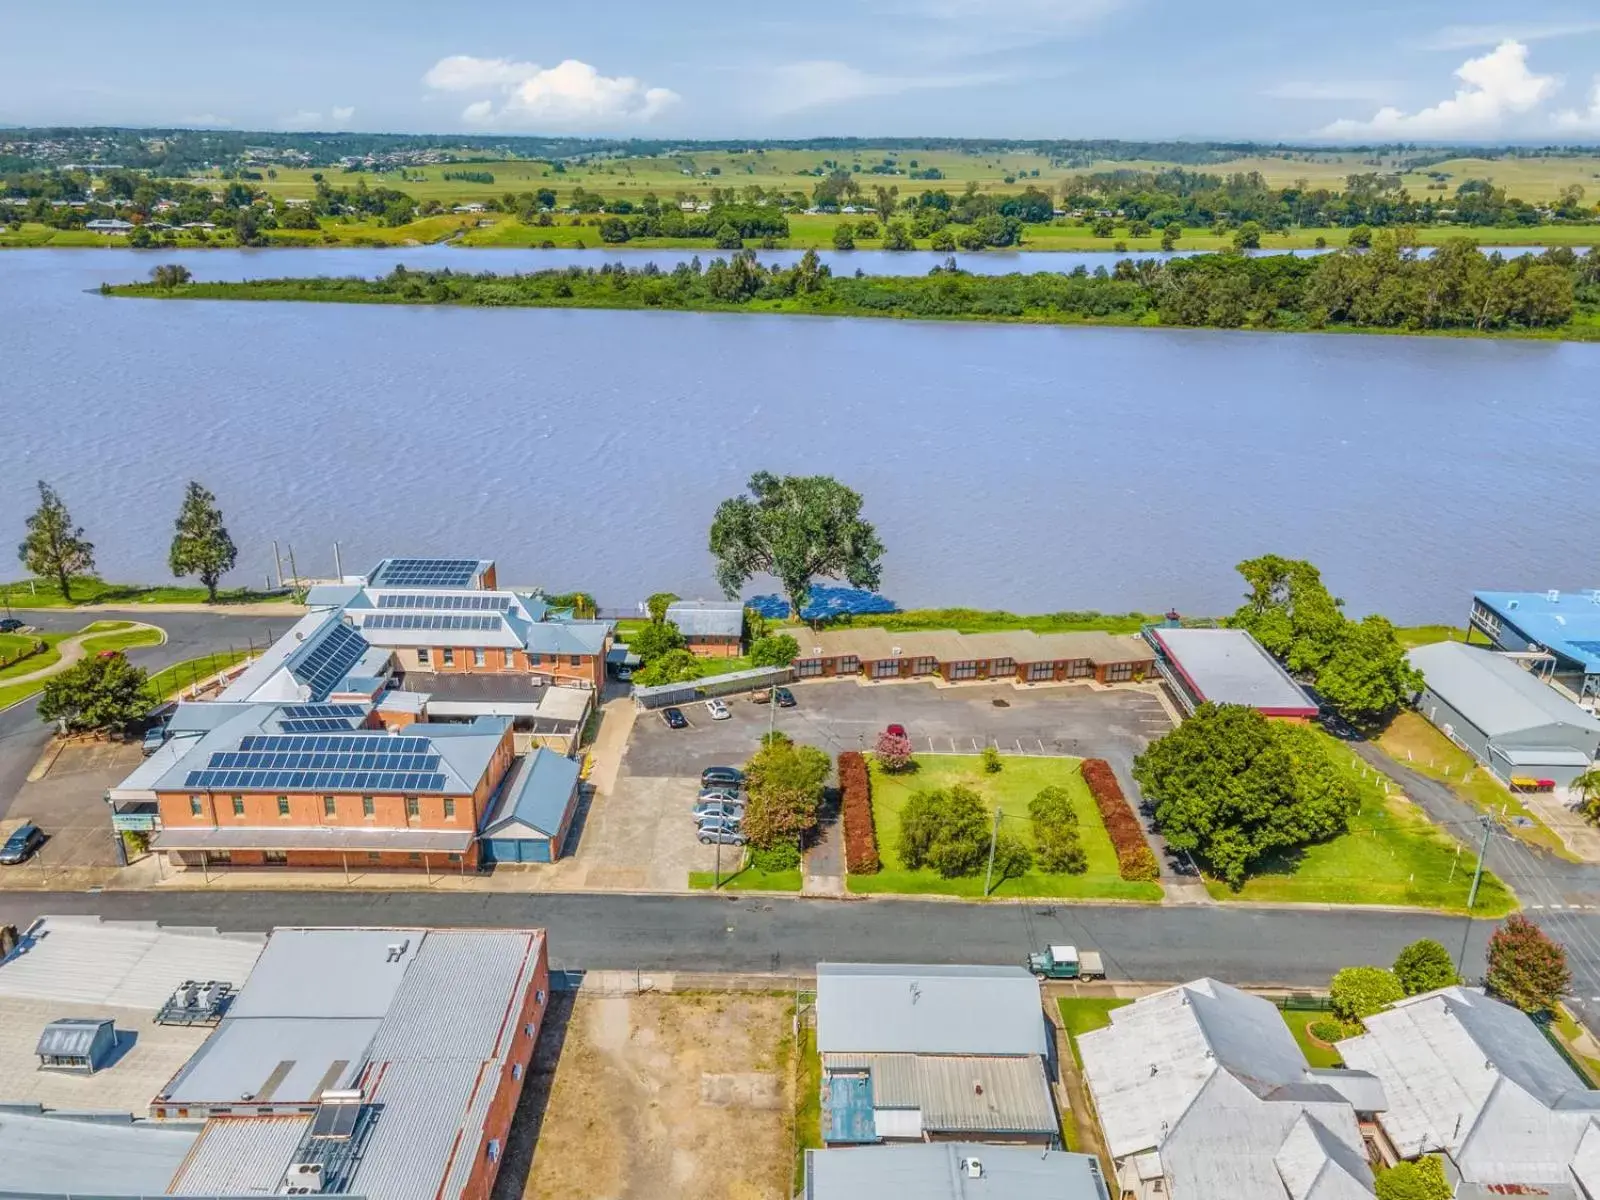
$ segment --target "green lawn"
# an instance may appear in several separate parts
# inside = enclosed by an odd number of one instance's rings
[[[1067,1031],[1074,1060],[1081,1069],[1081,1061],[1076,1040],[1079,1035],[1109,1026],[1111,1022],[1110,1012],[1133,1002],[1128,999],[1109,997],[1075,997],[1059,999],[1058,1005],[1064,1027]]]
[[[1215,899],[1277,903],[1369,904],[1417,906],[1463,913],[1475,864],[1474,852],[1432,824],[1420,810],[1400,796],[1386,797],[1379,781],[1362,773],[1363,765],[1348,748],[1327,735],[1320,735],[1331,753],[1346,766],[1360,791],[1362,803],[1346,834],[1262,862],[1237,893],[1221,882],[1208,879],[1206,886]],[[1485,872],[1473,912],[1480,917],[1502,916],[1516,908],[1515,898],[1491,872]]]
[[[83,645],[86,655],[93,655],[112,650],[124,650],[160,644],[166,639],[161,629],[150,627],[129,627],[129,622],[96,622],[88,628],[96,634],[85,639]]]
[[[797,868],[784,871],[766,872],[750,867],[745,867],[730,875],[735,868],[731,865],[725,865],[721,891],[777,891],[800,892],[802,884],[801,870]],[[714,871],[695,871],[689,873],[689,887],[694,890],[712,890],[714,885]]]
[[[1500,784],[1468,754],[1416,712],[1406,711],[1397,715],[1377,739],[1377,744],[1389,757],[1423,775],[1448,785],[1454,794],[1482,812],[1490,812],[1505,817],[1504,827],[1519,839],[1570,861],[1579,861],[1552,830],[1527,808],[1523,799]]]
[[[0,662],[9,663],[23,655],[31,653],[40,639],[36,634],[0,633]]]
[[[908,870],[901,865],[897,851],[899,811],[915,792],[961,783],[971,787],[1004,812],[1009,827],[1031,843],[1032,833],[1026,810],[1030,801],[1044,786],[1057,785],[1068,789],[1079,817],[1081,836],[1089,867],[1083,875],[1047,874],[1036,870],[997,884],[992,894],[1004,897],[1053,897],[1159,901],[1163,895],[1159,883],[1123,881],[1118,875],[1116,855],[1080,772],[1080,760],[1071,758],[1005,756],[1003,769],[997,774],[985,774],[976,755],[918,755],[915,770],[890,776],[872,764],[873,808],[883,869],[878,875],[850,875],[847,882],[851,891],[866,893],[935,894],[981,897],[985,875],[945,880],[930,869]]]
[[[795,1072],[794,1121],[794,1135],[795,1157],[793,1183],[793,1194],[799,1195],[804,1186],[804,1156],[807,1149],[822,1148],[820,1087],[822,1074],[820,1054],[817,1049],[815,1027],[802,1023],[797,1051],[799,1061]]]
[[[1320,1045],[1312,1040],[1307,1030],[1307,1025],[1318,1020],[1331,1019],[1331,1010],[1294,1010],[1280,1009],[1281,1015],[1312,1068],[1330,1068],[1342,1065],[1342,1060],[1337,1051]]]
[[[1137,633],[1144,624],[1160,621],[1160,617],[1141,613],[1107,614],[1093,611],[1022,615],[1001,611],[951,608],[947,609],[911,610],[896,613],[853,617],[842,625],[860,627],[877,627],[896,632],[931,630],[951,630],[968,633],[1026,630],[1042,634],[1064,632],[1099,631],[1123,634]]]
[[[244,649],[236,649],[183,661],[151,675],[150,684],[154,694],[160,699],[169,698],[181,690],[209,677],[224,669],[250,657],[252,652]]]
[[[116,604],[205,603],[206,595],[204,587],[190,587],[108,583],[97,578],[85,577],[73,581],[71,602],[64,600],[55,581],[41,579],[0,582],[0,591],[13,607],[22,609],[71,607],[80,604]],[[218,602],[233,604],[287,600],[287,593],[270,593],[248,588],[219,589]]]

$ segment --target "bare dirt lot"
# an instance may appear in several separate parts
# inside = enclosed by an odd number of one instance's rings
[[[789,1195],[792,1167],[791,1002],[780,996],[737,994],[579,996],[572,1000],[563,1029],[547,1018],[529,1090],[512,1131],[496,1200],[513,1200],[532,1141],[532,1163],[521,1195],[530,1200],[782,1200]]]

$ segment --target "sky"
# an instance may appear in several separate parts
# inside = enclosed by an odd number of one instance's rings
[[[1260,140],[1600,142],[1600,4],[1531,0],[1511,6],[1481,0],[1241,0],[1209,8],[1165,0],[806,0],[802,2],[611,0],[604,6],[480,0],[458,8],[413,0],[333,5],[296,0],[195,9],[169,1],[78,0],[71,19],[93,35],[63,38],[60,11],[41,5],[0,5],[0,125],[88,124],[469,133],[482,132],[698,137],[922,136]]]

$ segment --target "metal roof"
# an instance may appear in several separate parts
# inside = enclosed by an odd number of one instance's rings
[[[1542,592],[1480,591],[1474,593],[1475,601],[1492,611],[1501,621],[1522,632],[1527,639],[1580,665],[1589,673],[1600,672],[1600,591],[1593,590],[1571,593],[1554,590]]]
[[[1044,1055],[1047,1051],[1047,1036],[1037,980],[1022,967],[954,966],[818,963],[817,1046],[824,1053],[892,1053],[1002,1055]]]
[[[109,1118],[0,1110],[0,1193],[37,1193],[47,1197],[71,1193],[84,1196],[165,1195],[173,1177],[196,1140],[199,1126],[135,1121],[127,1117]]]
[[[896,1197],[914,1197],[918,1200],[1106,1200],[1109,1194],[1095,1156],[1025,1147],[945,1142],[931,1144],[866,1146],[835,1150],[807,1150],[805,1200],[885,1200]],[[962,1167],[969,1159],[981,1163],[981,1173],[975,1177]]]
[[[113,1030],[114,1026],[112,1019],[74,1018],[63,1018],[52,1021],[43,1029],[37,1044],[37,1053],[41,1056],[49,1055],[53,1056],[89,1058],[102,1029]]]
[[[232,1117],[213,1119],[206,1124],[179,1173],[171,1179],[171,1193],[180,1196],[224,1196],[271,1195],[277,1192],[284,1173],[309,1124],[308,1116],[271,1117]]]
[[[229,1014],[156,1100],[178,1106],[234,1105],[240,1103],[303,1105],[315,1103],[323,1090],[350,1087],[365,1060],[368,1048],[381,1023],[381,1018],[320,1017],[311,1021],[302,1016],[236,1018]],[[301,979],[300,987],[309,994],[320,990],[314,978]]]
[[[1270,715],[1314,717],[1318,709],[1302,689],[1247,631],[1237,629],[1177,628],[1152,628],[1148,633],[1199,701],[1250,706]]]
[[[425,930],[413,928],[348,928],[312,929],[288,928],[273,931],[251,977],[230,1009],[229,1019],[259,1016],[332,1018],[345,1017],[382,1018],[390,1009],[408,967],[418,952]],[[396,956],[393,947],[405,948]]]
[[[921,1127],[933,1133],[1002,1134],[1006,1133],[1055,1134],[1060,1128],[1042,1058],[1036,1055],[991,1057],[979,1055],[944,1056],[923,1054],[823,1054],[823,1064],[826,1071],[866,1070],[871,1073],[873,1109],[915,1109],[921,1112]]]
[[[1408,661],[1423,673],[1426,687],[1490,738],[1500,738],[1550,726],[1565,726],[1584,736],[1589,747],[1600,743],[1600,721],[1535,677],[1515,661],[1493,651],[1448,640],[1418,647],[1408,653]]]
[[[1099,631],[1066,632],[1040,635],[1026,630],[968,634],[945,630],[925,631],[890,631],[872,625],[816,631],[800,628],[781,630],[797,638],[800,660],[854,656],[864,662],[896,658],[911,659],[932,657],[940,663],[1010,659],[1017,664],[1087,660],[1098,665],[1150,662],[1155,655],[1141,639],[1114,635]]]
[[[744,607],[742,601],[698,600],[679,601],[670,605],[666,612],[666,619],[675,625],[684,636],[717,636],[735,639],[742,637],[744,628]]]
[[[560,831],[573,805],[579,780],[580,763],[540,746],[524,758],[504,790],[501,802],[484,827],[483,836],[497,836],[498,831],[514,823],[552,837]]]
[[[505,1053],[505,1041],[514,1030],[505,998],[516,994],[526,975],[533,970],[539,947],[538,935],[524,931],[438,930],[427,933],[393,998],[369,1056],[375,1060],[397,1060],[409,1058],[495,1058]]]
[[[602,654],[612,629],[611,622],[587,621],[562,622],[540,621],[529,625],[524,642],[527,652],[535,654],[558,654],[594,656]]]

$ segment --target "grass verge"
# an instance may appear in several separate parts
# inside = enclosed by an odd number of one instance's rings
[[[1237,893],[1221,882],[1207,878],[1206,887],[1215,900],[1272,903],[1372,904],[1422,907],[1464,913],[1475,862],[1472,851],[1429,821],[1421,811],[1401,796],[1390,796],[1348,748],[1328,735],[1318,733],[1325,746],[1353,779],[1362,802],[1345,835],[1262,860]],[[1485,871],[1472,915],[1498,918],[1516,909],[1516,899],[1497,877]]]
[[[1565,1006],[1558,1005],[1547,1031],[1558,1039],[1570,1060],[1576,1063],[1592,1087],[1600,1087],[1600,1059],[1584,1055],[1578,1051],[1578,1046],[1585,1041],[1584,1032]]]
[[[189,659],[163,669],[150,677],[150,684],[157,698],[164,700],[226,668],[250,658],[252,652],[243,648]]]
[[[82,644],[86,657],[110,651],[119,651],[160,644],[166,639],[160,628],[131,626],[129,622],[96,622],[87,628],[95,635],[84,639]]]
[[[890,775],[870,763],[873,780],[872,804],[883,869],[878,875],[849,875],[848,889],[862,893],[941,894],[975,898],[983,896],[984,874],[947,880],[930,869],[909,870],[902,865],[897,848],[900,811],[915,792],[963,784],[976,790],[989,805],[1001,808],[1009,827],[1031,845],[1033,835],[1027,813],[1029,801],[1044,787],[1054,785],[1067,789],[1079,818],[1079,831],[1089,866],[1082,875],[1051,874],[1036,870],[998,883],[991,894],[1007,897],[1047,897],[1113,899],[1159,902],[1163,893],[1158,883],[1124,881],[1119,877],[1115,852],[1080,771],[1081,760],[1072,758],[1004,756],[1001,772],[985,774],[977,756],[945,755],[918,755],[914,770]]]
[[[793,1118],[795,1154],[793,1185],[793,1193],[799,1196],[804,1186],[805,1150],[822,1148],[820,1089],[822,1072],[820,1056],[816,1043],[816,1031],[802,1022],[799,1033]]]
[[[1502,825],[1521,840],[1571,862],[1581,861],[1543,821],[1514,793],[1501,785],[1466,752],[1458,747],[1417,712],[1400,712],[1377,739],[1377,746],[1391,758],[1422,775],[1448,786],[1454,794],[1478,810],[1505,818]]]
[[[1077,1044],[1077,1036],[1109,1026],[1111,1022],[1110,1012],[1133,1002],[1128,999],[1109,997],[1071,997],[1059,999],[1058,1005],[1064,1027],[1067,1032],[1074,1061],[1081,1069],[1081,1057]]]
[[[1137,633],[1142,625],[1162,619],[1143,613],[1109,614],[1092,611],[1067,611],[1049,614],[1021,615],[1008,612],[959,608],[942,609],[912,610],[889,614],[858,616],[838,623],[836,627],[876,627],[891,631],[951,630],[968,633],[1026,630],[1041,634],[1065,632],[1098,631],[1126,634]]]
[[[803,883],[800,869],[771,872],[764,872],[751,867],[743,867],[732,874],[724,873],[721,891],[780,891],[799,892]],[[689,887],[693,890],[712,890],[714,886],[714,871],[693,871],[689,873]]]
[[[94,577],[74,579],[72,600],[65,599],[55,581],[42,579],[0,582],[0,593],[12,607],[24,609],[45,608],[67,608],[87,604],[127,604],[206,603],[207,597],[204,587],[191,587],[109,583]],[[287,593],[273,593],[247,588],[218,590],[218,604],[238,604],[285,600],[290,598]]]

